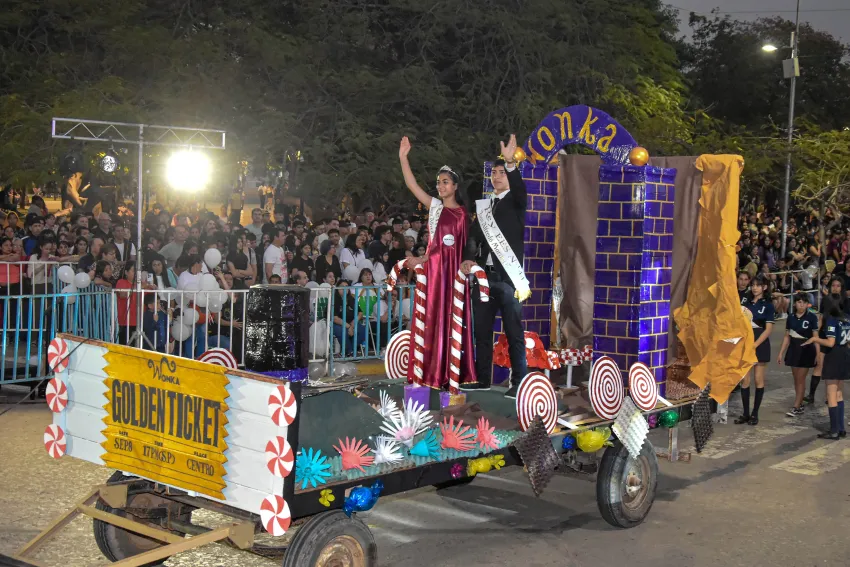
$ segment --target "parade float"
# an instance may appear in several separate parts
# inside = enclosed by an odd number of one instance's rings
[[[751,355],[736,312],[723,308],[734,293],[734,263],[729,267],[721,209],[737,198],[735,159],[707,155],[691,161],[706,168],[688,197],[679,201],[676,169],[648,165],[648,154],[609,116],[589,107],[571,107],[549,115],[525,143],[522,170],[529,192],[526,268],[531,289],[524,307],[530,372],[521,382],[516,400],[505,399],[499,391],[458,392],[456,375],[445,392],[406,383],[407,368],[426,354],[417,340],[417,322],[391,339],[386,356],[387,379],[376,382],[357,379],[328,387],[311,384],[307,376],[310,292],[295,286],[254,286],[247,297],[245,370],[237,369],[225,351],[210,353],[205,363],[64,334],[56,337],[49,348],[49,364],[55,374],[48,386],[47,401],[55,417],[44,433],[45,448],[51,457],[83,459],[118,471],[21,549],[15,560],[23,561],[73,518],[81,514],[92,517],[96,542],[105,556],[123,567],[156,564],[182,551],[217,542],[260,553],[282,555],[283,565],[377,565],[377,549],[369,528],[356,515],[373,508],[382,497],[427,486],[442,488],[473,481],[475,476],[510,466],[524,466],[533,492],[538,496],[555,474],[596,474],[596,497],[603,519],[623,529],[642,523],[654,502],[658,467],[656,452],[646,436],[657,425],[670,429],[667,458],[678,459],[677,423],[690,418],[698,450],[711,436],[709,397],[723,400]],[[558,151],[567,143],[580,143],[597,150],[596,176],[582,187],[596,210],[591,219],[578,204],[558,205],[566,173]],[[690,228],[675,237],[693,247],[687,261],[677,263],[674,229],[680,202],[692,207]],[[192,523],[193,509],[214,510],[230,520],[216,529]],[[680,344],[671,319],[671,288],[677,271],[687,274],[674,315]],[[485,302],[487,279],[477,272],[468,280],[459,273],[456,288],[472,285]],[[582,238],[563,235],[578,223],[592,228]],[[578,273],[587,279],[582,289],[563,283]],[[678,347],[688,363],[667,356]]]

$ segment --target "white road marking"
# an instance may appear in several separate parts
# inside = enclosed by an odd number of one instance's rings
[[[528,481],[520,481],[508,478],[504,476],[500,476],[487,474],[479,474],[476,479],[480,479],[494,481],[504,483],[517,485],[525,487],[530,487]]]
[[[367,524],[369,528],[376,531],[376,535],[380,537],[384,537],[399,543],[406,544],[415,542],[418,538],[405,535],[383,527],[378,525]]]
[[[367,521],[377,520],[385,522],[391,525],[399,525],[415,529],[421,529],[424,527],[422,524],[405,517],[383,510],[373,510],[363,515]]]
[[[770,468],[803,475],[816,476],[835,470],[850,462],[850,448],[846,447],[846,442],[840,441],[823,441],[826,445],[791,458],[771,466]]]

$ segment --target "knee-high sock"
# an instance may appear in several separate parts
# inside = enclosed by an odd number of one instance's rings
[[[750,416],[750,387],[744,387],[742,386],[740,391],[743,407],[743,416]]]
[[[838,419],[839,410],[837,406],[833,407],[832,406],[828,408],[830,420],[830,433],[838,433],[839,429],[838,428]]]
[[[844,400],[837,402],[838,414],[837,418],[838,420],[838,432],[845,431],[845,421],[844,404]]]
[[[752,416],[757,417],[759,409],[764,393],[765,388],[758,388],[758,386],[755,390],[755,396],[753,409]]]
[[[812,375],[810,383],[809,394],[809,398],[814,398],[815,393],[819,383],[822,377],[818,376]]]

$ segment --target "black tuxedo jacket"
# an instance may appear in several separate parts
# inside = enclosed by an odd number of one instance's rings
[[[524,234],[527,205],[527,191],[518,166],[507,174],[510,190],[503,198],[493,202],[493,214],[497,225],[506,239],[521,264],[524,262]],[[486,266],[487,258],[491,251],[477,219],[471,228],[464,251],[464,260],[472,260],[482,267]],[[493,255],[493,265],[504,281],[511,282],[497,257]],[[472,211],[475,211],[475,203],[471,203]]]

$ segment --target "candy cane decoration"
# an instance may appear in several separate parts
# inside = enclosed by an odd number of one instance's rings
[[[424,349],[425,341],[424,337],[425,323],[426,295],[427,280],[424,267],[418,264],[414,269],[416,277],[414,305],[414,322],[413,326],[414,348],[414,382],[422,386],[424,379]]]
[[[490,292],[489,281],[483,268],[475,264],[470,270],[470,275],[474,275],[477,280],[479,285],[480,297],[480,302],[488,302],[489,300]]]
[[[394,288],[402,270],[405,269],[405,265],[407,261],[406,257],[405,259],[399,260],[391,269],[388,275],[385,280],[387,291],[392,291]]]
[[[462,271],[458,271],[455,278],[453,286],[452,314],[451,323],[449,372],[449,393],[454,394],[459,393],[459,388],[462,341],[464,303],[467,277]]]

